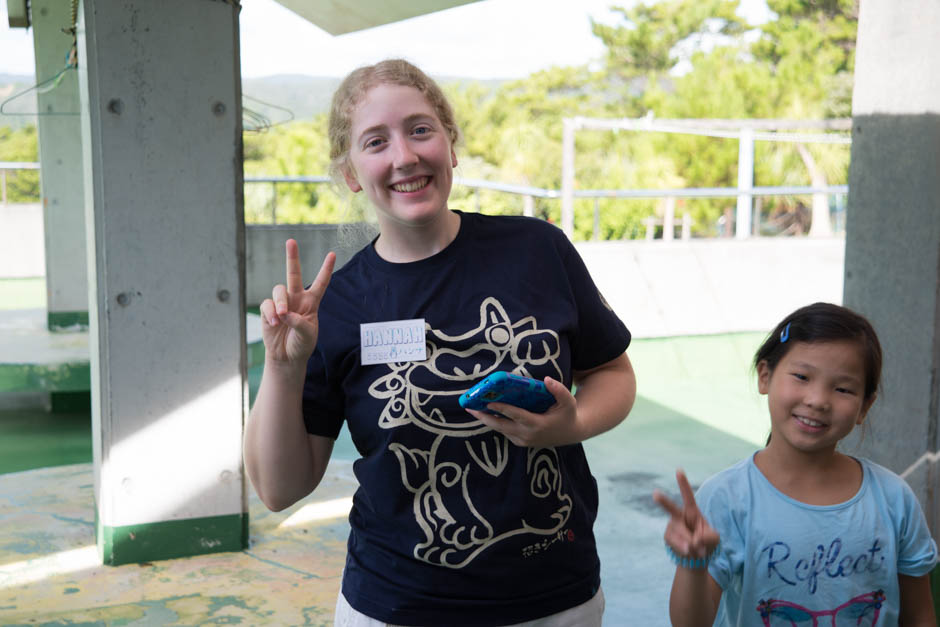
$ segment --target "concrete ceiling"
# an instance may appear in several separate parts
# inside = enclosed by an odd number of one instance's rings
[[[478,1],[472,0],[275,0],[279,3],[315,25],[333,35],[339,35],[410,18]],[[6,0],[8,8],[8,20],[10,27],[27,28],[29,24],[27,0]]]
[[[410,18],[474,2],[479,0],[275,0],[280,4],[322,29],[333,35],[339,35]]]
[[[29,22],[27,4],[27,0],[7,0],[8,23],[11,28],[25,28],[29,26]]]

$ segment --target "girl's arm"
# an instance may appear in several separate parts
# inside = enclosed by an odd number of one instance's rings
[[[930,585],[929,574],[918,577],[899,575],[900,605],[900,614],[899,627],[933,627],[937,625]]]
[[[714,623],[722,593],[721,588],[708,572],[707,564],[719,544],[719,535],[710,525],[698,507],[692,489],[684,472],[678,470],[676,477],[683,503],[681,507],[660,491],[655,491],[652,498],[671,516],[664,535],[664,540],[671,551],[674,560],[678,563],[670,595],[670,618],[674,627],[709,627]],[[687,567],[677,560],[700,560],[696,567]]]
[[[636,394],[636,377],[627,354],[623,354],[593,369],[575,372],[573,377],[577,387],[576,395],[572,395],[564,384],[550,377],[545,377],[544,382],[548,391],[556,398],[556,404],[545,413],[537,414],[503,403],[490,403],[491,407],[506,417],[499,417],[481,411],[467,410],[484,424],[503,434],[516,445],[530,447],[547,447],[575,444],[611,429],[624,420],[633,406]]]
[[[719,586],[711,576],[707,569],[689,569],[679,566],[676,570],[670,596],[670,605],[669,609],[671,622],[674,627],[711,627],[716,616],[722,592]]]

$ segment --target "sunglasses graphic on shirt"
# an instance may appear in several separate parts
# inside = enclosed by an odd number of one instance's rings
[[[886,598],[882,589],[858,596],[831,610],[814,611],[793,603],[773,599],[759,602],[757,608],[765,627],[873,627],[877,625],[881,607]]]

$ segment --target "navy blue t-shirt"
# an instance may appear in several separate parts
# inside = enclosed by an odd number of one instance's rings
[[[549,375],[571,386],[573,370],[588,370],[620,356],[628,347],[631,335],[600,294],[573,246],[558,227],[530,218],[459,213],[462,222],[455,240],[437,255],[412,263],[388,263],[369,244],[334,274],[319,309],[319,345],[310,359],[302,403],[307,432],[336,439],[345,420],[360,457],[353,466],[360,485],[353,499],[343,593],[354,609],[384,622],[408,625],[503,625],[540,618],[588,601],[600,587],[599,564],[592,527],[599,506],[596,484],[580,444],[550,448],[522,448],[483,425],[458,405],[458,396],[490,373],[502,370],[540,379]],[[360,323],[424,319],[426,360],[361,366]]]

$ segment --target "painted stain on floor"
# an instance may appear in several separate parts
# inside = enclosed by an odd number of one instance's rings
[[[62,466],[0,476],[0,625],[46,625],[50,626],[223,624],[236,625],[330,625],[345,559],[348,524],[344,516],[285,526],[280,524],[302,507],[317,501],[351,497],[356,485],[349,462],[336,462],[317,494],[280,513],[268,512],[253,493],[249,497],[251,549],[113,567],[100,565],[94,544],[92,465]]]

